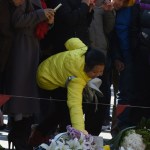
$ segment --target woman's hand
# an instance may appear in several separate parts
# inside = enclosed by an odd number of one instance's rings
[[[95,5],[95,0],[82,0],[82,3],[85,3],[90,7],[89,12],[91,12],[91,11]]]
[[[53,9],[47,8],[45,9],[44,10],[45,15],[50,22],[53,22],[54,21],[54,17],[55,13]]]
[[[106,11],[110,11],[114,9],[113,2],[109,1],[110,0],[105,0],[104,2],[100,7],[104,9]]]
[[[119,72],[123,70],[124,70],[125,67],[123,62],[119,60],[115,60],[115,66],[117,71]]]
[[[88,132],[85,130],[83,130],[82,133],[86,135],[88,135]]]
[[[54,22],[54,17],[55,13],[53,9],[52,8],[49,14],[48,20],[48,24],[53,24]]]

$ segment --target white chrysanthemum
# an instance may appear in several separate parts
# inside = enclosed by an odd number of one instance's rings
[[[124,149],[125,150],[145,150],[146,146],[143,142],[143,140],[142,135],[136,133],[135,130],[131,130],[128,134],[128,135],[123,138],[123,143],[122,141],[121,147],[125,148]],[[123,149],[119,149],[122,150],[123,150]]]
[[[58,141],[52,140],[50,146],[45,150],[72,150],[68,148],[70,147],[64,143],[66,142],[62,139]]]
[[[119,150],[125,150],[124,147],[120,146],[122,147],[119,147]]]
[[[66,133],[62,133],[57,135],[51,142],[50,146],[45,146],[44,144],[44,148],[47,150],[95,150],[96,148],[96,142],[95,144],[93,136],[89,135],[85,135],[81,132],[73,128],[70,127],[72,126],[68,126],[67,131]]]
[[[133,150],[133,149],[129,147],[130,148],[125,149],[124,147],[120,147],[119,150]]]
[[[71,150],[75,150],[82,149],[82,144],[81,146],[77,138],[74,139],[70,140],[66,142],[69,147]]]
[[[79,139],[79,143],[82,144],[83,143],[85,139],[85,135],[81,132],[80,138]]]

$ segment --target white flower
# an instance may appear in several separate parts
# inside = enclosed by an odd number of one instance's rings
[[[44,148],[47,150],[95,150],[96,148],[96,142],[95,144],[93,136],[89,134],[90,135],[85,135],[80,131],[75,129],[70,126],[67,127],[67,132],[58,134],[54,139],[49,142],[51,142],[49,146],[48,145],[43,147]]]
[[[77,150],[82,149],[82,144],[81,146],[77,138],[70,140],[66,142],[71,150]]]
[[[82,132],[79,139],[80,144],[82,144],[83,143],[85,139],[85,136]]]
[[[145,150],[146,146],[143,142],[143,140],[142,135],[136,133],[135,130],[131,130],[127,133],[129,134],[123,138],[123,143],[122,141],[121,148],[123,148],[119,150]]]
[[[68,145],[65,145],[65,141],[64,143],[63,139],[62,139],[58,141],[52,140],[50,146],[45,150],[70,150]]]
[[[120,146],[122,147],[119,147],[119,150],[125,150],[124,147]]]

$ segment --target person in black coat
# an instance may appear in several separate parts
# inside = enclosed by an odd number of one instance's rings
[[[61,51],[65,50],[64,44],[69,38],[76,37],[80,38],[86,45],[89,45],[89,36],[88,29],[91,19],[92,13],[94,11],[91,11],[92,5],[90,0],[52,0],[48,2],[48,6],[52,7],[50,8],[54,8],[60,3],[63,5],[56,11],[55,18],[55,23],[52,29],[49,33],[50,35],[50,39],[48,40],[52,43],[54,51],[55,54]]]
[[[12,31],[10,17],[11,19],[11,9],[12,3],[11,5],[10,1],[6,0],[0,0],[0,93],[2,94],[4,91],[4,78],[5,74],[6,66],[8,59],[11,46],[12,42]]]
[[[41,42],[42,55],[43,55],[45,50],[50,48],[51,47],[48,51],[48,55],[45,56],[40,59],[42,60],[49,56],[66,50],[64,43],[69,39],[73,37],[76,37],[80,39],[88,46],[90,45],[89,34],[88,30],[91,20],[93,12],[92,9],[93,5],[90,0],[51,0],[49,1],[47,0],[47,6],[51,8],[55,8],[57,5],[61,3],[62,5],[55,13],[55,19],[54,26],[49,31],[47,35]],[[66,90],[65,90],[61,88],[60,89],[56,91],[56,94],[52,96],[50,93],[44,90],[40,89],[40,97],[42,97],[47,98],[52,97],[55,99],[66,99]],[[55,108],[55,107],[51,105],[48,101],[42,101],[40,102],[41,110],[41,115],[40,119],[43,120],[43,118],[52,112]],[[49,109],[45,109],[47,108],[51,108]],[[45,46],[48,45],[47,47]]]
[[[149,90],[150,82],[150,1],[146,0],[142,0],[142,1],[134,6],[133,11],[133,20],[132,18],[133,23],[133,27],[131,28],[132,34],[132,40],[131,42],[134,55],[134,89],[133,94],[134,94],[133,98],[129,101],[131,105],[135,106],[139,106],[138,107],[132,108],[129,116],[129,121],[131,125],[135,125],[140,121],[142,117],[144,117],[148,119],[150,118],[150,94]],[[142,3],[146,5],[143,7]]]

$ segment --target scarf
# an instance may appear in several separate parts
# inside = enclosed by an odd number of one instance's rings
[[[49,24],[45,21],[38,23],[36,27],[35,32],[36,37],[40,40],[44,38],[47,33],[49,29]],[[44,0],[41,0],[41,4],[43,9],[47,8],[47,6]]]

